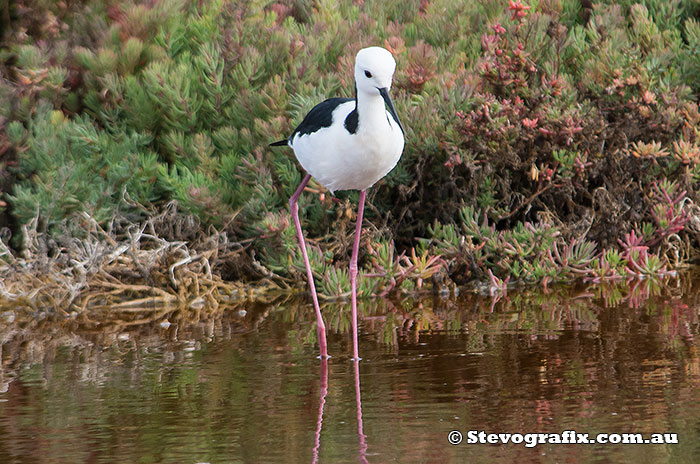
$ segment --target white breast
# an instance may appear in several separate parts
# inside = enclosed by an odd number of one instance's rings
[[[346,117],[355,107],[355,102],[351,101],[340,105],[335,109],[331,126],[321,129],[314,133],[295,136],[291,142],[296,156],[303,168],[321,184],[332,192],[339,190],[364,190],[372,186],[394,168],[401,156],[404,145],[403,133],[392,117],[381,105],[386,117],[382,118],[380,113],[373,118],[360,112],[358,127],[355,134],[350,134],[344,125]]]

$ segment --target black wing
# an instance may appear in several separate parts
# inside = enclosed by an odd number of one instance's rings
[[[313,133],[321,129],[332,125],[332,115],[334,110],[341,104],[355,100],[350,98],[342,98],[337,97],[330,98],[320,103],[313,107],[294,131],[287,140],[276,141],[270,144],[270,146],[282,146],[287,145],[298,134],[303,135]]]
[[[350,98],[330,98],[313,107],[303,120],[290,136],[290,141],[297,133],[303,135],[315,132],[325,127],[330,127],[332,123],[332,113],[341,104],[355,100]]]

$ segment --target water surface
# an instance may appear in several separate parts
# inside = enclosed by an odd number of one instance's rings
[[[437,463],[462,462],[700,462],[700,385],[698,293],[673,281],[667,289],[646,286],[617,289],[587,288],[513,292],[495,302],[490,297],[429,298],[401,301],[378,300],[361,302],[361,363],[352,363],[347,303],[325,305],[331,359],[325,363],[316,358],[314,312],[306,302],[294,301],[237,308],[188,320],[174,312],[153,324],[131,326],[86,324],[76,321],[17,324],[12,314],[0,318],[0,463],[229,463],[364,462]],[[469,431],[492,433],[558,433],[569,430],[592,435],[599,433],[678,433],[678,444],[543,444],[531,448],[521,444],[465,444]],[[461,431],[464,441],[458,445],[448,443],[449,432]]]

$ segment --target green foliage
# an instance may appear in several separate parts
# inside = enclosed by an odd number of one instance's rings
[[[112,216],[116,207],[126,212],[130,209],[123,204],[125,194],[146,201],[157,199],[156,175],[158,167],[156,155],[148,150],[150,138],[140,133],[122,134],[118,139],[96,129],[88,118],[82,116],[67,121],[60,112],[41,107],[31,122],[23,152],[19,155],[17,169],[25,180],[16,185],[14,194],[8,196],[19,221],[25,223],[37,215],[46,231],[76,211],[86,211],[99,221],[108,221]],[[16,123],[11,132],[18,131]]]
[[[631,261],[648,270],[665,268],[651,257],[685,229],[700,178],[700,112],[697,106],[700,35],[697,3],[681,1],[599,2],[589,8],[574,0],[544,2],[352,1],[243,2],[162,0],[150,2],[27,2],[29,13],[14,22],[4,38],[7,46],[0,54],[10,77],[0,85],[0,166],[11,168],[11,181],[0,176],[0,201],[9,199],[16,231],[38,214],[46,231],[80,209],[105,222],[118,211],[140,214],[138,205],[153,206],[176,200],[184,210],[246,244],[252,270],[282,282],[302,282],[305,276],[286,204],[301,178],[300,168],[287,148],[268,148],[267,143],[286,137],[312,106],[331,95],[352,96],[353,57],[362,46],[381,45],[391,49],[398,62],[393,91],[396,106],[406,126],[406,148],[400,164],[373,189],[367,220],[384,226],[362,248],[364,270],[375,277],[359,279],[363,295],[412,290],[445,270],[458,282],[487,276],[532,282],[571,278],[593,268],[623,273]],[[348,237],[354,228],[345,192],[334,202],[323,188],[312,181],[300,204],[314,270],[323,294],[331,296],[347,292]],[[618,240],[633,231],[650,253],[623,257],[624,267],[607,252],[621,245]],[[420,236],[420,247],[409,253]]]
[[[458,228],[450,224],[445,226],[436,223],[431,230],[432,238],[421,241],[425,249],[434,248],[435,252],[446,259],[451,277],[459,282],[474,278],[473,272],[481,273],[492,269],[496,277],[528,283],[569,279],[578,272],[584,272],[588,265],[593,260],[595,247],[591,242],[574,240],[567,244],[556,228],[544,221],[534,224],[528,222],[516,224],[511,230],[497,231],[494,224],[488,224],[482,213],[467,205],[460,210]],[[475,276],[483,278],[483,274]]]

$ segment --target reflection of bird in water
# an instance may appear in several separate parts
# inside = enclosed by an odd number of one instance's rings
[[[323,416],[328,388],[328,362],[327,358],[321,358],[319,398],[319,404],[314,446],[312,456],[312,464],[319,463],[320,442],[323,420]],[[360,379],[359,370],[359,362],[354,363],[354,379],[356,403],[358,441],[359,441],[358,460],[363,463],[367,463],[366,453],[367,449],[366,436],[363,431],[363,423],[361,399]]]
[[[315,442],[313,450],[313,457],[312,462],[318,464],[320,444],[320,438],[322,427],[324,409],[326,396],[328,389],[328,363],[327,358],[321,358],[320,380],[319,401],[319,406],[317,420],[317,425],[315,437]]]
[[[363,424],[360,386],[359,363],[355,362],[354,365],[355,389],[356,399],[356,407],[358,427],[358,432],[359,446],[358,455],[360,462],[367,463],[366,454],[367,448],[366,437],[363,431]]]

